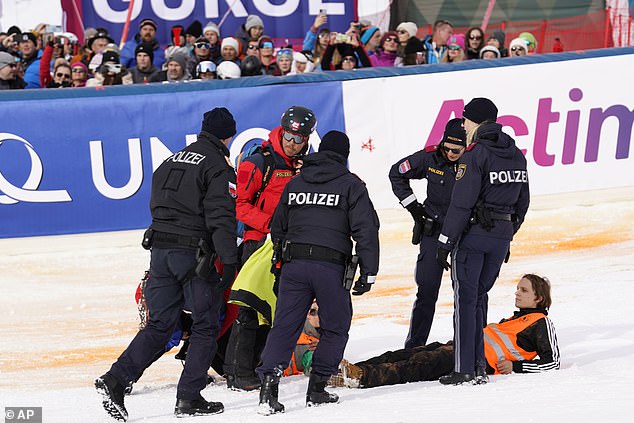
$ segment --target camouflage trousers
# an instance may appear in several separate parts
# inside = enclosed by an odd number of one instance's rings
[[[379,356],[354,364],[362,369],[362,376],[359,382],[361,388],[366,388],[412,382],[438,380],[440,376],[448,374],[454,369],[454,349],[452,344],[443,344],[435,342],[424,346],[403,349],[395,351],[389,351]]]

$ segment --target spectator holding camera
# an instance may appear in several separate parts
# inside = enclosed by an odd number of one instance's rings
[[[333,32],[330,37],[330,43],[324,53],[321,63],[322,70],[348,70],[361,67],[372,67],[370,60],[360,42],[356,33],[346,34],[335,33]],[[336,55],[338,56],[337,61],[332,57]]]
[[[45,86],[47,88],[66,88],[72,86],[72,70],[69,64],[65,61],[55,65],[52,78]]]
[[[393,31],[388,31],[382,36],[380,45],[382,46],[377,49],[376,53],[370,57],[370,62],[373,67],[393,67],[397,57],[398,41],[398,34]]]
[[[26,87],[25,81],[17,75],[19,59],[5,51],[1,51],[0,54],[0,90],[22,89]]]
[[[0,45],[0,51],[4,51],[17,57],[19,51],[18,40],[21,34],[21,30],[16,26],[11,26],[7,32],[6,37],[3,38]]]
[[[140,43],[135,50],[136,66],[129,70],[132,75],[133,83],[148,83],[154,75],[158,74],[159,70],[153,65],[154,54],[152,45],[147,43]]]
[[[126,69],[126,67],[119,63],[120,57],[115,51],[105,51],[102,56],[102,61],[97,70],[94,77],[87,81],[86,86],[91,87],[100,86],[123,85],[128,85],[133,84],[132,74]]]
[[[330,31],[326,28],[322,28],[320,31],[320,27],[327,23],[327,16],[324,9],[315,17],[315,19],[313,23],[307,32],[305,36],[302,48],[304,50],[308,50],[313,51],[319,44],[320,35],[324,34],[325,40],[324,48],[327,46],[328,38]]]

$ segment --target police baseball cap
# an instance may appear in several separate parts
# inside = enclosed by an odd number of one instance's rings
[[[456,118],[448,121],[446,125],[442,140],[442,144],[446,142],[449,143],[464,146],[466,146],[466,133],[462,125],[462,119]]]

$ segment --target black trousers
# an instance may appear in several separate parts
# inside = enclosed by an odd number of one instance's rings
[[[223,294],[220,288],[219,277],[214,271],[207,280],[195,276],[189,279],[185,277],[196,263],[194,250],[174,248],[152,248],[150,274],[152,283],[147,286],[146,295],[150,316],[147,326],[137,334],[109,371],[123,386],[137,378],[141,371],[149,365],[170,338],[176,325],[185,301],[191,310],[192,323],[190,343],[184,368],[177,387],[177,399],[198,399],[207,382],[207,371],[216,352],[216,340],[220,327],[220,312],[223,301]]]

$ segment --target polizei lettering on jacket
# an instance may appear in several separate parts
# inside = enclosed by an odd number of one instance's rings
[[[189,151],[180,151],[166,160],[170,160],[176,163],[184,163],[196,165],[200,164],[207,156],[201,154]]]
[[[289,193],[288,202],[289,205],[320,205],[333,207],[338,206],[340,198],[340,194],[324,193],[318,193],[293,192]]]
[[[512,183],[528,183],[527,170],[502,170],[500,171],[490,171],[489,174],[491,184]]]

